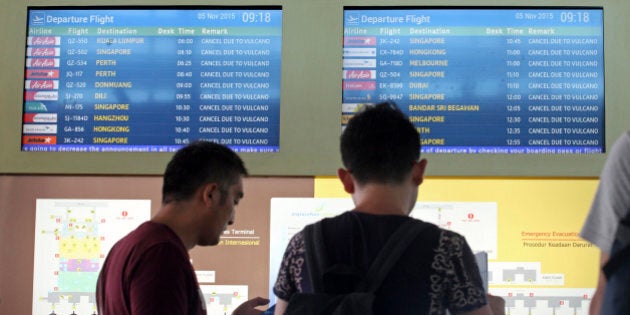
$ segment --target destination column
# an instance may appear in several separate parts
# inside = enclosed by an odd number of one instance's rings
[[[146,137],[151,136],[152,124],[161,123],[145,114],[146,110],[131,95],[132,91],[153,88],[152,76],[147,75],[147,71],[142,70],[155,66],[146,57],[153,38],[151,34],[134,27],[125,27],[113,24],[109,27],[92,27],[90,63],[86,76],[90,84],[91,89],[86,102],[91,123],[86,131],[90,138],[90,144],[94,145],[95,150],[104,151],[110,151],[128,147],[135,144],[146,143]],[[148,147],[138,148],[139,151],[149,151]],[[153,73],[154,77],[163,76],[159,73]]]
[[[453,139],[446,136],[452,116],[446,113],[456,106],[453,102],[453,96],[447,87],[455,79],[448,70],[451,60],[448,55],[452,52],[449,48],[454,42],[450,29],[442,27],[426,27],[412,24],[407,27],[405,41],[407,42],[408,66],[407,78],[408,104],[407,108],[410,121],[414,123],[421,136],[421,143],[423,147],[423,152],[432,152],[434,148],[450,144]],[[427,15],[421,15],[423,21],[428,21],[431,17]]]

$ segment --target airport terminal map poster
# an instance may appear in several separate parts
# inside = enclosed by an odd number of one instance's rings
[[[36,199],[36,210],[33,297],[33,314],[96,314],[95,290],[97,278],[105,258],[111,247],[120,239],[150,217],[150,200],[108,200]]]
[[[342,126],[362,105],[394,100],[415,125],[422,136],[422,151],[427,153],[518,154],[536,153],[555,154],[602,153],[605,147],[604,92],[603,10],[599,8],[555,8],[527,9],[471,8],[411,9],[378,8],[369,9],[349,7],[344,12]]]
[[[465,236],[474,252],[486,252],[489,259],[496,259],[497,251],[497,203],[487,202],[417,202],[410,216],[438,225],[439,227],[455,231]],[[275,301],[275,296],[272,291],[285,249],[292,236],[298,232],[306,225],[327,217],[332,217],[354,208],[351,198],[272,198],[271,202],[270,227],[270,263],[269,267],[270,287],[269,297]]]
[[[155,7],[127,8],[94,8],[88,9],[32,7],[28,10],[28,25],[26,46],[22,151],[123,152],[171,152],[194,140],[203,139],[224,144],[239,152],[279,152],[280,73],[282,13],[279,7],[258,7],[247,9],[185,7],[180,9]]]

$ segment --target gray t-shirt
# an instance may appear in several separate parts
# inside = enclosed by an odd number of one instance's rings
[[[630,210],[630,131],[627,131],[616,140],[608,156],[601,174],[598,188],[588,215],[581,231],[580,236],[600,248],[600,250],[606,253],[610,253],[611,248],[618,225],[619,220]]]

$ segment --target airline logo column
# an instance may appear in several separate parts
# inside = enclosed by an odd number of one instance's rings
[[[23,130],[22,145],[55,145],[57,141],[57,124],[58,120],[57,105],[59,98],[59,74],[61,45],[61,38],[57,36],[30,36],[27,40],[25,83]]]
[[[372,104],[379,100],[376,95],[377,73],[377,40],[376,36],[369,36],[366,29],[357,27],[358,23],[358,18],[351,15],[346,16],[343,43],[343,64],[342,91],[343,95],[342,100],[342,127],[344,127],[349,119],[365,104]]]

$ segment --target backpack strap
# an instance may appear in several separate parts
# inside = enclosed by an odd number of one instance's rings
[[[361,292],[375,292],[379,288],[389,272],[398,261],[402,255],[416,238],[418,234],[431,225],[417,222],[414,220],[408,220],[401,225],[389,238],[369,268],[365,278],[359,285],[356,291]]]
[[[323,237],[322,226],[321,220],[315,223],[305,226],[303,232],[305,252],[306,265],[308,269],[308,273],[314,292],[323,292],[324,286],[321,276],[327,265],[328,259]]]
[[[428,224],[419,224],[414,220],[408,220],[401,225],[389,238],[375,259],[370,266],[364,280],[356,287],[355,292],[375,292],[379,287],[391,269],[414,240],[416,239],[417,235],[429,226]],[[324,287],[321,276],[328,265],[328,259],[325,247],[321,221],[306,226],[303,231],[305,251],[305,257],[309,275],[314,292],[324,292]]]

